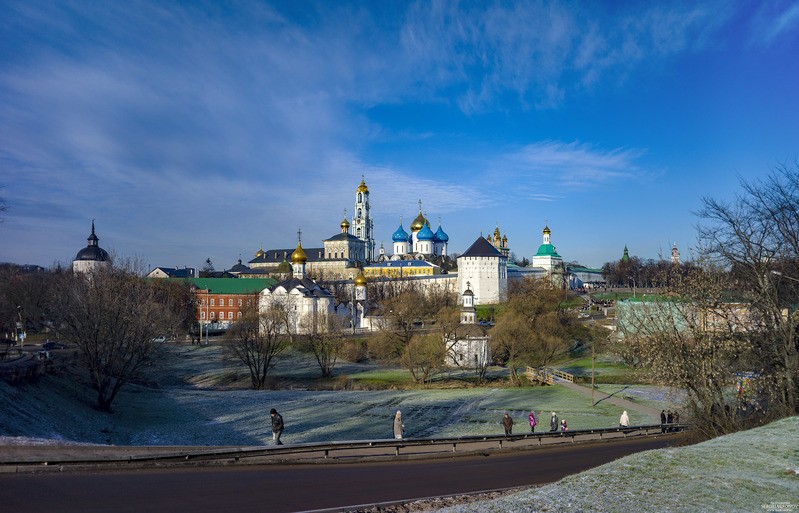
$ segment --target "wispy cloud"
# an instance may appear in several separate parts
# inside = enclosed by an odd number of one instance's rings
[[[761,5],[760,11],[752,19],[752,23],[757,39],[764,44],[769,45],[791,33],[796,36],[799,25],[799,3],[795,2],[775,2]]]
[[[672,55],[700,45],[718,28],[726,17],[725,10],[710,4],[696,5],[692,3],[661,6],[654,4],[620,10],[613,16],[606,16],[601,5],[529,1],[506,3],[494,2],[470,4],[425,1],[414,4],[408,13],[400,38],[407,58],[421,71],[420,82],[433,90],[441,88],[456,93],[458,104],[467,113],[483,111],[509,95],[514,95],[523,107],[541,108],[561,105],[567,94],[592,85],[607,75],[623,76],[636,66],[648,60]]]
[[[566,143],[555,141],[544,141],[520,148],[496,159],[497,164],[492,169],[493,176],[503,176],[511,178],[520,190],[531,199],[550,201],[567,194],[570,189],[596,188],[616,180],[628,179],[641,176],[644,172],[637,160],[646,152],[638,149],[619,149],[604,150],[589,144],[576,142]]]

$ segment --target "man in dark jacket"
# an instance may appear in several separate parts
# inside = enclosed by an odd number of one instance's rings
[[[558,430],[559,426],[559,420],[555,412],[552,412],[550,422],[550,430],[551,432],[555,432]]]
[[[502,423],[504,427],[505,432],[505,436],[511,435],[512,431],[513,421],[508,412],[505,412],[503,416]]]
[[[666,429],[665,425],[667,420],[666,414],[665,410],[662,410],[660,414],[661,428],[662,433],[665,433]]]
[[[275,445],[283,445],[280,439],[282,433],[284,429],[284,424],[282,416],[276,411],[273,407],[270,411],[273,436],[273,440],[275,441]]]

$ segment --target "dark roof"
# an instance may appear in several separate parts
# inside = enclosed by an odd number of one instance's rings
[[[243,264],[241,260],[238,260],[238,263],[231,267],[228,271],[228,272],[233,273],[239,273],[248,271],[249,269],[250,268]]]
[[[328,290],[323,288],[313,281],[307,278],[300,279],[292,277],[274,285],[275,286],[270,287],[271,292],[281,286],[288,291],[298,288],[304,288],[304,296],[329,297],[333,296]]]
[[[108,253],[103,249],[98,246],[94,245],[89,245],[78,252],[74,260],[81,261],[108,261],[110,258]]]
[[[344,240],[356,242],[364,242],[359,238],[349,233],[344,233],[342,232],[327,239],[324,241],[337,241]]]
[[[291,248],[289,249],[273,249],[265,250],[262,256],[256,257],[248,262],[250,264],[280,264],[283,260],[290,261],[291,257],[296,248]],[[324,248],[303,248],[307,256],[307,262],[313,262],[323,260],[324,254]]]
[[[193,278],[195,273],[195,268],[179,268],[159,267],[155,267],[149,274],[156,270],[160,270],[165,273],[168,277],[173,278]]]
[[[483,237],[481,236],[459,257],[503,257],[505,256]]]

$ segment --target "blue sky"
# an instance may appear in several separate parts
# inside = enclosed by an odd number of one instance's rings
[[[9,208],[0,227],[0,261],[41,264],[68,263],[84,245],[94,218],[102,247],[118,255],[139,258],[150,266],[198,266],[209,256],[219,270],[250,259],[259,248],[294,246],[298,227],[307,248],[336,233],[345,208],[352,214],[355,189],[363,174],[370,189],[377,241],[389,247],[401,215],[405,226],[417,213],[418,199],[435,230],[440,218],[453,252],[464,251],[478,235],[500,227],[516,256],[531,256],[541,242],[541,230],[547,222],[560,255],[593,267],[620,257],[624,245],[643,259],[666,255],[675,240],[684,256],[693,244],[701,197],[731,198],[740,178],[753,179],[799,159],[799,6],[797,2],[285,2],[0,2],[0,193]]]

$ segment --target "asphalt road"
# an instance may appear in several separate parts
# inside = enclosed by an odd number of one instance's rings
[[[116,471],[28,474],[0,474],[0,511],[20,513],[163,512],[186,511],[194,513],[233,511],[291,512],[359,505],[547,483],[635,452],[666,447],[676,443],[677,437],[665,436],[599,443],[580,444],[455,458],[364,463],[244,466],[240,467],[189,467]]]

